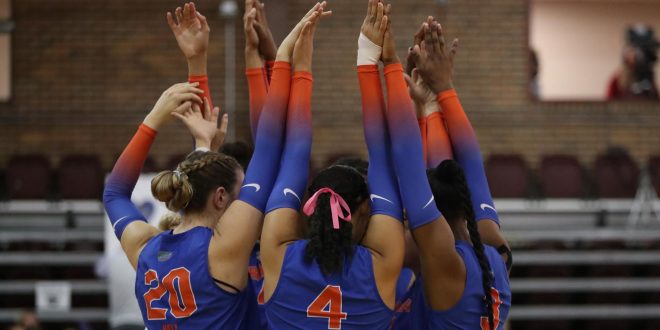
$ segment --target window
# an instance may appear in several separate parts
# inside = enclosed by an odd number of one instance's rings
[[[656,1],[632,0],[532,0],[530,10],[530,46],[531,80],[530,89],[536,99],[552,101],[597,101],[619,99],[610,94],[614,92],[632,94],[627,91],[657,84],[660,79],[660,71],[656,66],[656,61],[651,59],[657,51],[653,46],[639,46],[640,42],[631,43],[629,35],[631,27],[641,27],[655,30],[655,43],[660,32],[660,4]],[[644,38],[635,38],[654,41],[649,32],[642,29]],[[620,79],[624,72],[632,78]],[[629,82],[625,91],[622,86],[625,81]],[[639,68],[639,73],[633,70],[633,66]]]

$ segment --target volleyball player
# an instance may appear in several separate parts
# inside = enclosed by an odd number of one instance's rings
[[[105,188],[104,203],[116,233],[130,261],[137,271],[136,292],[145,322],[149,328],[210,329],[238,329],[246,327],[246,313],[251,299],[246,289],[248,260],[257,238],[260,234],[264,208],[278,172],[266,166],[279,163],[283,144],[277,139],[265,139],[257,145],[251,164],[258,164],[257,168],[249,167],[242,188],[243,174],[239,166],[232,158],[214,152],[198,151],[193,153],[173,171],[161,172],[152,183],[152,191],[157,199],[165,202],[170,210],[183,212],[182,224],[173,230],[162,233],[144,222],[144,218],[130,201],[130,196],[149,148],[158,130],[171,116],[172,112],[186,123],[194,137],[198,148],[209,148],[216,131],[218,108],[211,112],[207,101],[206,108],[213,118],[204,118],[191,102],[201,102],[202,90],[192,87],[198,84],[176,86],[164,93],[116,164]],[[286,111],[266,105],[260,119],[265,135],[272,137],[280,127]],[[268,96],[278,101],[284,95],[288,98],[288,79],[285,93],[274,90]],[[293,48],[293,42],[284,42],[283,53],[289,53]],[[320,8],[319,3],[305,18]]]
[[[362,175],[353,168],[339,165],[322,170],[313,180],[308,190],[310,197],[303,209],[309,220],[309,231],[306,239],[300,234],[298,213],[306,184],[311,142],[311,119],[310,110],[312,81],[311,70],[312,39],[317,21],[306,24],[294,50],[293,59],[294,73],[287,124],[286,145],[276,185],[269,200],[261,242],[263,264],[265,273],[264,294],[269,327],[273,329],[346,329],[363,328],[384,329],[388,327],[394,305],[395,286],[403,258],[403,229],[395,177],[388,167],[388,149],[382,138],[384,134],[382,108],[374,107],[364,113],[371,120],[365,131],[372,161],[368,172],[369,182],[376,182],[368,188]],[[364,26],[377,37],[386,21],[383,5],[372,1],[369,5],[369,14]],[[273,74],[271,94],[275,91],[275,85],[279,74],[276,70]],[[263,129],[261,121],[256,140],[259,140]],[[374,203],[370,212],[369,207],[370,191]]]
[[[494,246],[506,261],[509,271],[512,265],[512,255],[509,246],[500,229],[499,218],[489,188],[483,165],[483,161],[476,135],[464,111],[459,102],[454,102],[452,97],[443,97],[439,103],[437,96],[421,76],[413,61],[413,54],[409,51],[406,80],[409,87],[409,91],[415,105],[423,141],[427,168],[434,168],[446,159],[455,159],[465,172],[465,176],[471,193],[471,201],[480,234],[484,243]],[[414,38],[414,45],[420,45],[424,40],[424,23]],[[435,20],[430,16],[425,24],[432,24]],[[458,46],[457,42],[454,47]]]
[[[452,161],[445,161],[426,177],[422,143],[404,78],[401,63],[386,65],[385,73],[388,90],[388,121],[393,147],[393,157],[399,180],[403,204],[407,211],[411,229],[419,248],[422,275],[414,287],[412,327],[416,329],[495,329],[506,320],[511,298],[506,266],[504,260],[493,247],[482,245],[471,203],[470,191],[460,166]],[[424,24],[424,39],[421,45],[414,45],[413,59],[420,74],[440,100],[453,93],[453,58],[458,43],[456,42],[450,52],[446,50],[439,25],[435,21]],[[383,57],[394,48],[390,30],[386,35]],[[444,218],[437,207],[445,213]]]

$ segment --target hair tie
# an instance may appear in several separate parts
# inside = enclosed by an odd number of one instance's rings
[[[182,172],[178,170],[174,170],[173,172],[177,179],[180,180],[181,180],[181,178]]]
[[[303,208],[303,213],[308,216],[311,216],[314,212],[316,208],[317,201],[320,195],[324,193],[330,193],[330,206],[333,224],[333,229],[339,229],[339,219],[341,219],[348,222],[351,221],[351,212],[349,207],[345,200],[341,196],[331,189],[326,187],[318,190],[305,204]]]

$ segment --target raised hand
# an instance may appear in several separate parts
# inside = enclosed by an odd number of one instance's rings
[[[220,110],[217,106],[211,111],[208,100],[205,97],[204,102],[205,111],[206,115],[203,114],[198,104],[193,104],[193,106],[182,112],[172,112],[171,115],[181,120],[188,129],[195,140],[196,147],[211,148],[212,141],[213,141],[217,133],[217,122]]]
[[[256,10],[256,23],[254,27],[259,37],[259,52],[263,58],[267,61],[274,61],[276,57],[277,53],[277,48],[267,20],[265,9],[265,4],[257,0],[253,0],[254,2],[254,7]]]
[[[277,55],[277,60],[279,61],[290,62],[292,57],[294,48],[300,34],[306,22],[318,16],[321,18],[331,15],[333,13],[330,11],[324,11],[326,4],[326,0],[321,3],[317,3],[301,20],[292,30],[287,36],[281,44],[278,50]]]
[[[162,94],[149,114],[148,114],[143,123],[155,130],[157,130],[172,118],[171,113],[181,113],[191,108],[194,102],[201,103],[202,99],[199,95],[203,95],[203,91],[196,87],[200,84],[196,83],[192,84],[188,83],[180,83],[172,86],[162,93]]]
[[[384,37],[386,29],[389,23],[387,14],[390,12],[391,4],[386,6],[379,0],[368,0],[368,9],[367,14],[361,28],[361,33],[369,39],[373,43],[381,47],[383,46]]]
[[[436,95],[433,91],[423,80],[420,76],[417,69],[413,69],[411,73],[412,75],[405,74],[404,77],[409,88],[409,94],[414,102],[418,118],[428,116],[434,112],[441,111],[436,100]]]
[[[224,143],[227,133],[228,129],[228,122],[229,124],[228,114],[224,113],[221,119],[220,126],[216,129],[216,134],[211,144],[211,150],[214,151],[219,152],[221,147]]]
[[[260,42],[259,36],[255,28],[255,24],[257,13],[257,9],[253,7],[254,0],[246,0],[245,14],[243,18],[244,26],[244,30],[246,42],[246,49],[254,50],[258,50]]]
[[[420,45],[424,40],[425,31],[424,28],[424,23],[422,23],[420,27],[413,37],[413,44],[410,48],[406,60],[406,74],[412,75],[412,71],[415,67],[415,64],[411,55],[414,45]],[[433,16],[428,16],[426,22],[430,25],[434,20]]]
[[[262,68],[264,64],[259,52],[260,39],[255,28],[257,9],[253,7],[256,0],[245,0],[245,14],[243,18],[244,26],[245,40],[246,44],[245,49],[245,54],[246,68],[250,69],[253,68]]]
[[[171,12],[167,12],[167,17],[168,23],[174,35],[181,50],[188,59],[194,58],[200,56],[206,56],[208,46],[210,29],[206,19],[201,13],[197,12],[194,3],[190,2],[185,4],[183,8],[179,7],[175,10],[176,23]]]
[[[382,60],[385,65],[388,65],[394,63],[399,63],[400,60],[396,52],[396,46],[391,24],[390,25],[389,21],[384,35],[384,39],[382,56]]]
[[[311,72],[312,66],[313,42],[315,32],[317,25],[320,20],[320,15],[313,15],[304,25],[298,39],[295,44],[293,55],[293,65],[294,71],[302,71]]]
[[[434,21],[430,24],[424,22],[424,38],[420,45],[415,45],[412,51],[412,59],[422,78],[436,94],[453,88],[453,78],[454,58],[458,48],[458,39],[454,39],[450,49],[446,48],[441,26]]]

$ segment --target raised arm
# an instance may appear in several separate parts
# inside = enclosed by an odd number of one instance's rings
[[[171,118],[171,113],[180,113],[190,109],[192,102],[200,102],[202,90],[198,89],[196,84],[183,83],[172,86],[164,92],[152,110],[140,126],[132,139],[118,159],[104,187],[103,203],[115,233],[132,265],[135,269],[140,252],[149,239],[156,235],[160,230],[146,223],[146,219],[131,201],[131,195],[139,176],[146,157],[159,129]]]
[[[367,15],[363,24],[358,45],[358,64],[357,68],[362,100],[364,134],[369,156],[368,184],[371,202],[371,217],[362,244],[373,252],[374,270],[379,290],[385,302],[394,301],[394,296],[384,296],[392,293],[402,267],[405,250],[402,209],[396,175],[392,163],[387,125],[385,118],[385,105],[378,66],[378,61],[381,56],[384,34],[388,24],[388,16],[384,13],[390,10],[377,0],[369,0]]]
[[[259,47],[260,41],[255,28],[257,11],[255,7],[256,0],[245,0],[244,28],[246,44],[245,49],[246,76],[248,85],[249,101],[249,114],[252,140],[256,142],[257,129],[259,118],[268,94],[269,82],[267,78],[264,61],[259,52]]]
[[[250,122],[253,141],[255,141],[256,137],[260,114],[263,108],[269,88],[274,63],[277,51],[265,14],[264,4],[256,0],[246,0],[245,5],[244,28],[246,43],[245,51],[246,71],[246,76],[248,83],[250,109]]]
[[[224,281],[238,288],[245,288],[247,279],[244,273],[236,272],[236,269],[247,269],[250,254],[261,232],[263,215],[280,168],[280,161],[284,144],[287,108],[291,86],[291,67],[290,63],[294,45],[302,27],[302,23],[292,31],[293,36],[287,37],[278,51],[277,60],[274,67],[272,86],[261,116],[259,126],[254,153],[249,166],[237,201],[233,202],[218,223],[216,234],[211,242],[210,253],[210,259],[218,261],[211,266],[214,274],[219,280]],[[317,5],[308,15],[312,15],[321,6]]]
[[[433,34],[429,44],[437,44],[436,48],[443,51],[436,52],[434,56],[429,56],[427,61],[419,61],[420,53],[416,52],[419,73],[436,95],[445,118],[454,156],[465,172],[466,180],[470,191],[473,208],[483,242],[500,249],[506,262],[510,260],[508,244],[499,229],[499,220],[490,191],[476,134],[458,98],[453,85],[453,64],[458,45],[458,39],[454,40],[451,47],[448,51],[444,51],[444,40],[441,29],[438,25],[437,36]],[[423,43],[427,44],[426,38]],[[433,47],[429,46],[427,50]]]
[[[312,64],[313,40],[316,27],[324,13],[325,1],[313,11],[309,17],[303,19],[293,53],[294,74],[286,124],[287,129],[285,146],[280,169],[276,182],[269,199],[261,239],[261,251],[262,263],[266,277],[264,284],[264,299],[268,300],[277,284],[287,244],[301,238],[298,215],[307,183],[312,139],[311,105],[312,87]]]
[[[438,306],[436,299],[465,279],[464,265],[454,246],[455,242],[451,229],[438,210],[426,175],[426,167],[424,163],[422,145],[413,107],[404,78],[403,69],[395,52],[393,36],[390,28],[386,34],[383,58],[385,65],[385,77],[388,93],[388,108],[387,117],[392,143],[393,160],[398,178],[403,204],[407,212],[411,230],[419,249],[423,278],[431,279],[424,282],[428,298],[432,306]]]
[[[188,81],[191,83],[199,83],[199,88],[204,91],[203,98],[207,99],[210,108],[214,108],[210,92],[208,73],[207,69],[208,61],[208,48],[210,29],[206,17],[196,10],[194,3],[190,2],[181,7],[176,8],[174,15],[168,11],[167,16],[167,21],[177,41],[179,47],[186,58],[188,65]],[[227,114],[224,114],[216,124],[217,130],[215,135],[209,148],[214,151],[218,151],[223,143],[226,135],[228,120]],[[203,110],[203,105],[199,102],[198,106]]]

